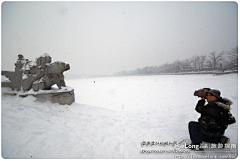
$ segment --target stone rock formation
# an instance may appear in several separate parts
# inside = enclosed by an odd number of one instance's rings
[[[2,71],[2,75],[7,76],[5,77],[9,78],[10,82],[2,82],[2,87],[9,87],[13,90],[17,90],[18,91],[22,90],[24,92],[30,91],[32,89],[36,92],[40,90],[51,90],[52,86],[55,84],[57,85],[59,89],[66,86],[63,73],[69,70],[70,69],[70,65],[59,61],[51,63],[52,59],[51,56],[46,53],[35,59],[37,60],[35,61],[28,61],[30,60],[24,58],[23,55],[19,54],[17,62],[15,64],[15,70],[14,72],[8,71]],[[74,97],[73,88],[71,91],[67,91],[71,93],[71,95],[72,99],[65,104],[70,104],[69,102],[73,101],[74,103]],[[65,90],[64,95],[64,97],[57,97],[59,98],[63,98],[68,95]],[[55,102],[65,102],[61,100],[57,101],[52,101]],[[52,94],[48,92],[47,97],[48,97]],[[41,98],[45,98],[45,96],[43,97],[42,95]],[[56,90],[55,92],[55,96],[56,94]],[[41,93],[41,95],[45,94]],[[50,101],[52,100],[51,98]]]

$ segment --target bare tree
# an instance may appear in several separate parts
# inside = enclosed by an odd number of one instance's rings
[[[160,68],[161,70],[161,72],[168,73],[172,72],[172,68],[171,65],[172,64],[167,63],[163,64]]]
[[[178,72],[182,70],[182,62],[178,60],[177,60],[173,63],[174,69],[173,68],[174,72]]]
[[[193,65],[195,70],[197,70],[197,67],[199,63],[199,58],[200,60],[199,56],[194,56],[192,59]]]
[[[192,60],[188,59],[185,59],[182,63],[183,69],[188,70],[191,68]]]
[[[234,48],[229,52],[228,53],[229,56],[231,61],[234,65],[238,65],[238,46]]]
[[[223,60],[223,56],[224,52],[221,52],[221,53],[217,55],[216,52],[214,52],[210,53],[210,54],[209,58],[210,56],[209,64],[211,64],[214,71],[216,68],[218,63]]]
[[[202,55],[200,56],[199,57],[199,68],[202,69],[203,69],[206,58],[206,55]]]
[[[207,60],[208,65],[206,66],[208,67],[212,69],[213,69],[213,65],[211,61],[209,60]]]

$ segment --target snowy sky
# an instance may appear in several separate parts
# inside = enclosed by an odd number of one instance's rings
[[[160,65],[166,63],[171,63],[176,60],[183,60],[194,56],[204,55],[214,51],[218,53],[224,51],[228,51],[237,46],[237,19],[237,3],[233,2],[161,2],[157,1],[153,2],[113,2],[108,2],[4,2],[2,5],[2,66],[2,70],[14,70],[14,63],[16,62],[18,54],[22,54],[26,58],[33,60],[44,53],[47,53],[52,56],[53,61],[63,61],[69,63],[71,67],[69,73],[86,74],[112,74],[124,70],[133,70],[147,66]]]

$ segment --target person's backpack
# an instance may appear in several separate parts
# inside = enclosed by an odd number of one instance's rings
[[[228,123],[229,125],[232,124],[236,123],[236,121],[234,117],[230,112],[229,110],[228,115]]]

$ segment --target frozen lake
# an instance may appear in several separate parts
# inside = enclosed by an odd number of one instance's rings
[[[199,119],[199,115],[195,110],[195,105],[198,101],[198,97],[193,96],[194,90],[205,87],[218,89],[222,92],[222,96],[231,99],[233,103],[231,112],[238,120],[238,73],[218,76],[206,75],[170,75],[148,76],[112,77],[103,78],[75,79],[66,81],[67,85],[74,88],[76,102],[69,106],[48,102],[42,103],[37,101],[34,97],[30,96],[23,98],[2,95],[2,157],[5,158],[67,158],[96,158],[100,159],[109,158],[116,158],[120,159],[125,158],[167,158],[190,157],[214,156],[221,157],[230,155],[236,158],[237,151],[236,147],[231,149],[213,149],[213,151],[196,152],[194,151],[185,154],[179,153],[150,153],[152,154],[140,153],[144,150],[173,150],[174,146],[156,146],[150,147],[142,146],[141,143],[145,141],[166,142],[180,142],[189,138],[188,129],[188,122]],[[230,125],[225,134],[232,140],[229,142],[235,145],[238,143],[238,136],[237,132],[238,126],[238,122]]]
[[[113,77],[103,78],[78,79],[74,80],[68,80],[67,84],[75,88],[75,94],[76,102],[83,104],[98,106],[106,108],[117,111],[124,111],[144,109],[165,108],[175,107],[193,109],[197,100],[193,95],[194,90],[205,87],[208,87],[218,89],[222,92],[222,96],[234,100],[235,105],[237,105],[238,91],[238,74],[229,74],[227,75],[216,76],[210,75],[168,75],[146,76]]]

